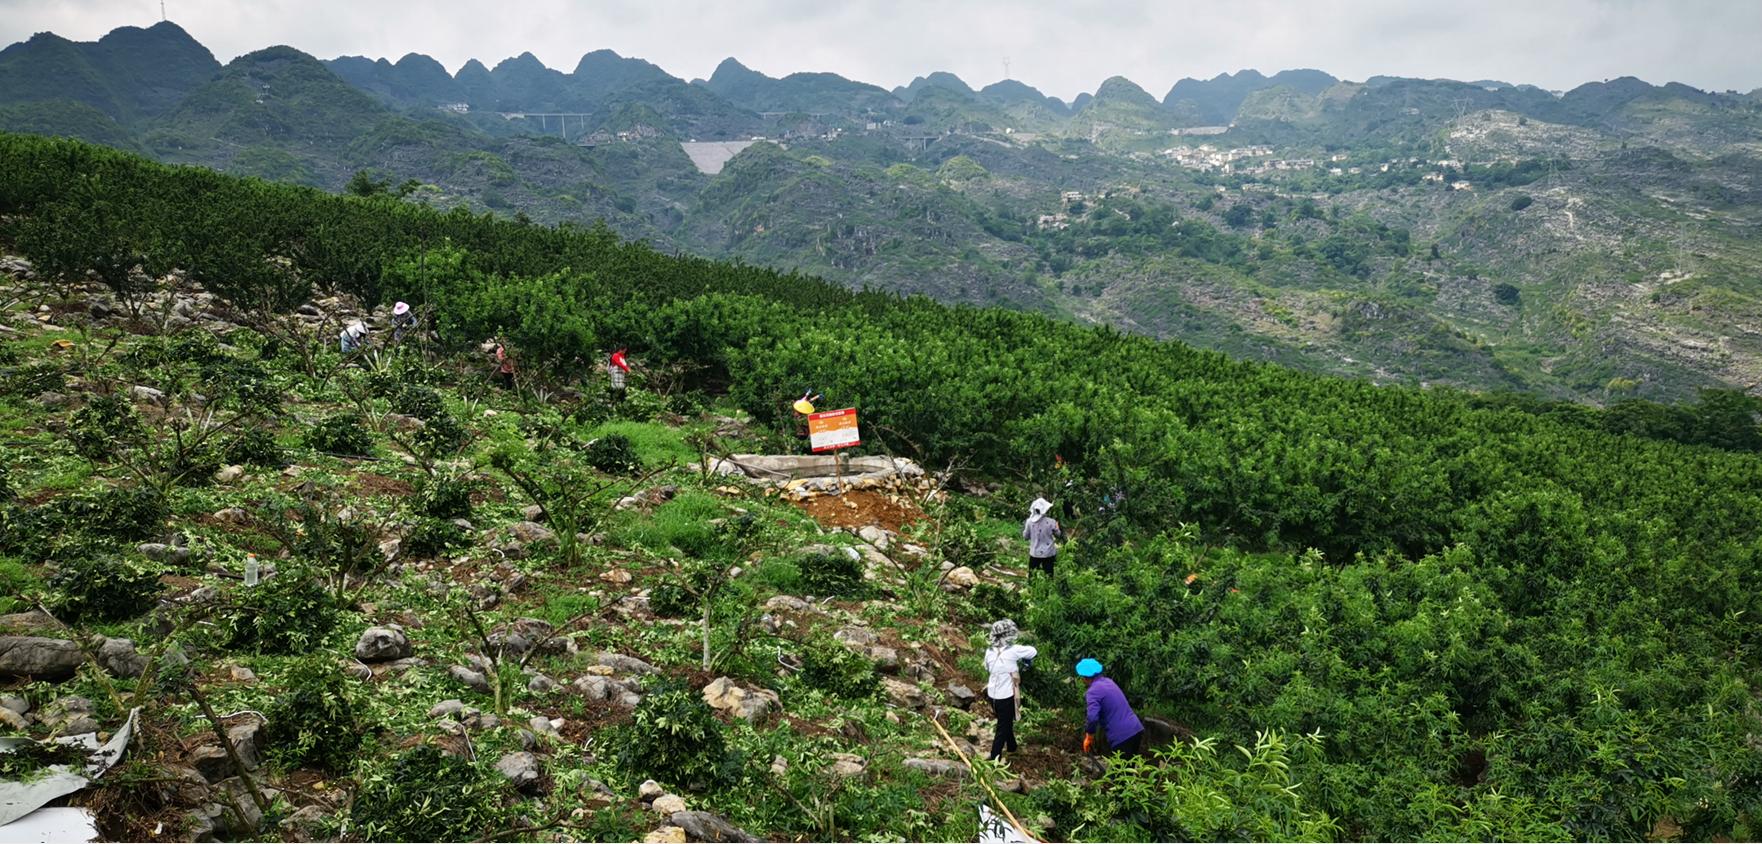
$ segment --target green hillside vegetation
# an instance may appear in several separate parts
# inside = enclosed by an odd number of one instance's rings
[[[313,781],[354,795],[352,810],[287,789],[282,810],[318,805],[316,827],[382,839],[520,837],[559,817],[580,838],[628,840],[649,827],[635,787],[646,778],[756,835],[785,839],[972,839],[982,792],[971,778],[933,779],[902,761],[941,744],[924,718],[952,678],[975,686],[978,625],[1008,614],[1042,647],[1015,774],[980,765],[974,776],[1024,784],[1000,798],[1047,839],[1753,839],[1762,809],[1762,690],[1757,513],[1762,487],[1756,400],[1714,391],[1690,407],[1624,403],[1607,410],[1334,379],[1016,311],[956,307],[652,250],[601,229],[556,227],[172,168],[75,142],[0,135],[0,238],[34,262],[47,314],[73,321],[86,305],[57,297],[91,270],[129,300],[132,264],[188,273],[243,323],[228,336],[33,329],[8,341],[3,415],[11,429],[1,539],[8,577],[74,623],[157,652],[175,640],[192,670],[158,685],[83,670],[72,686],[113,720],[134,700],[166,737],[211,730],[190,703],[201,692],[217,712],[259,709],[279,731],[262,782]],[[806,386],[861,412],[868,453],[897,453],[1001,486],[990,497],[948,496],[912,534],[927,552],[826,609],[952,657],[916,688],[847,653],[812,611],[774,638],[752,634],[766,600],[799,593],[811,563],[789,551],[820,538],[794,509],[683,467],[636,477],[608,433],[623,432],[639,462],[701,454],[713,412],[750,420],[734,449],[790,443],[786,401]],[[476,692],[447,670],[491,632],[528,615],[569,630],[580,655],[537,648],[525,667],[566,681],[608,650],[657,665],[635,708],[591,704],[493,662]],[[1180,725],[1175,743],[1100,773],[1070,752],[1082,715],[1068,665],[1098,657],[1141,709]],[[332,334],[277,331],[278,311],[324,296],[415,302],[438,334],[427,353],[385,351],[339,367]],[[271,466],[207,485],[217,461],[192,440],[137,426],[127,385],[153,386],[176,413],[203,400],[254,444],[213,440]],[[1018,587],[1020,544],[996,550],[1035,493],[1070,501],[1075,532],[1053,578]],[[335,672],[362,626],[399,619],[425,663],[352,680]],[[533,738],[548,777],[520,795],[487,767],[532,713],[567,719],[562,738]],[[779,694],[780,716],[749,721],[712,714],[697,691],[716,675]],[[608,409],[591,379],[604,349],[627,346],[646,368],[626,404]],[[219,595],[214,626],[189,626],[129,595],[157,576],[175,608],[200,583]],[[472,349],[495,334],[520,362],[520,392],[493,391],[467,376]],[[482,544],[530,503],[561,536],[503,560]],[[193,533],[204,562],[175,569],[135,547],[171,531]],[[469,700],[469,747],[420,712],[454,694]],[[389,571],[338,550],[389,534],[413,550]],[[942,589],[941,561],[974,567],[993,581],[966,593]],[[252,551],[279,570],[254,589],[229,578]],[[159,799],[129,779],[103,788],[122,807]],[[657,620],[611,611],[641,587]],[[826,772],[835,752],[867,761],[858,779]],[[616,509],[665,481],[672,501]],[[330,700],[321,719],[277,701]],[[39,705],[63,692],[41,681],[26,688]],[[51,417],[49,391],[82,409]],[[230,681],[225,664],[250,667],[258,682]],[[1223,233],[1178,242],[1229,249]],[[816,584],[863,583],[816,569]],[[1392,229],[1343,222],[1386,242]],[[482,495],[449,490],[459,471]],[[298,517],[309,539],[274,530]],[[943,709],[957,735],[971,716]]]
[[[284,46],[241,57],[223,69],[182,30],[166,23],[78,44],[48,34],[0,51],[0,128],[79,138],[178,162],[340,191],[359,171],[396,185],[416,179],[415,202],[553,223],[596,224],[661,248],[815,274],[842,285],[1061,315],[1321,372],[1606,405],[1630,397],[1683,403],[1707,388],[1755,390],[1762,381],[1762,341],[1756,333],[1762,106],[1752,97],[1618,78],[1555,95],[1527,85],[1382,77],[1346,82],[1319,71],[1243,72],[1177,83],[1161,101],[1119,76],[1067,105],[1011,79],[978,89],[949,73],[930,73],[892,92],[823,72],[772,78],[726,60],[708,80],[688,83],[641,59],[595,49],[566,73],[525,54],[488,65],[474,60],[452,75],[430,57],[314,59]],[[751,139],[768,137],[714,176],[698,171],[675,142]],[[985,170],[987,178],[893,179],[888,172],[937,174],[964,157]],[[1157,210],[1123,225],[1119,201]],[[1224,134],[1170,135],[1200,125]]]

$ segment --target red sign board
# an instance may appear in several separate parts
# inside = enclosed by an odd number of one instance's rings
[[[813,452],[830,451],[860,445],[860,439],[856,408],[808,414],[808,425],[810,446]]]

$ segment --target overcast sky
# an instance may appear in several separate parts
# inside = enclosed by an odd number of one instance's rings
[[[410,51],[429,54],[453,70],[473,56],[492,66],[501,59],[530,50],[549,66],[569,72],[583,53],[600,47],[646,59],[683,78],[706,77],[727,55],[774,77],[797,71],[828,71],[891,88],[934,70],[950,70],[977,87],[1002,79],[1007,56],[1010,76],[1067,100],[1112,75],[1126,75],[1160,98],[1181,76],[1208,78],[1229,70],[1313,67],[1356,81],[1375,74],[1528,82],[1556,89],[1629,74],[1657,83],[1679,81],[1702,88],[1750,90],[1762,86],[1762,62],[1756,58],[1762,27],[1762,0],[1207,0],[653,0],[164,0],[169,15],[224,61],[261,47],[286,43],[324,59],[346,54],[395,59]],[[118,25],[148,25],[159,19],[159,0],[0,0],[0,42],[13,43],[45,29],[76,40],[93,40]]]

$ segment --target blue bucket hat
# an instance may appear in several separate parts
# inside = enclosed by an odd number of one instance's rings
[[[1080,677],[1089,678],[1094,677],[1102,673],[1103,667],[1100,662],[1092,658],[1086,658],[1076,663],[1075,670]]]

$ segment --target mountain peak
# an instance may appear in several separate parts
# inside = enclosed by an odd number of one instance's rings
[[[1141,87],[1126,77],[1116,75],[1104,80],[1093,96],[1097,100],[1115,100],[1156,104],[1155,99]]]

